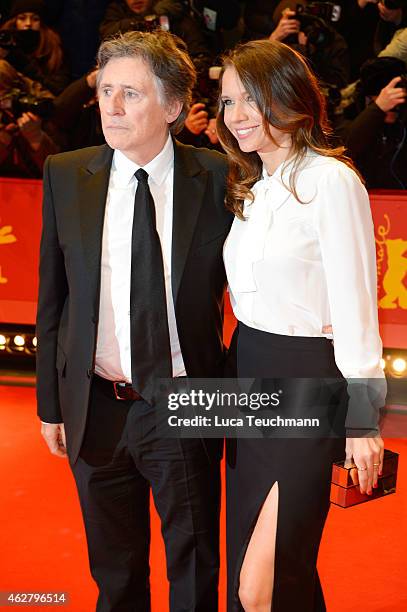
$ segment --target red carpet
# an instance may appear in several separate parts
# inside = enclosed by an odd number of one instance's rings
[[[93,612],[95,608],[96,589],[88,571],[85,537],[73,479],[66,461],[50,455],[40,437],[38,420],[35,414],[35,393],[32,387],[0,386],[0,478],[1,486],[0,510],[1,532],[0,591],[37,592],[68,592],[70,602],[61,609],[76,612]],[[319,567],[326,597],[328,612],[405,612],[407,608],[407,464],[407,439],[386,440],[386,447],[400,453],[398,492],[384,499],[345,510],[332,506],[320,550]],[[167,612],[168,587],[166,582],[164,551],[160,535],[159,522],[153,508],[153,539],[151,555],[152,612]],[[224,513],[222,513],[222,562],[220,592],[220,612],[225,612],[225,566]],[[226,311],[225,342],[229,343],[234,320],[229,307]]]
[[[70,604],[62,608],[76,612],[93,612],[96,590],[88,573],[85,539],[73,480],[66,461],[50,455],[40,437],[39,426],[35,413],[34,389],[29,387],[10,387],[0,386],[0,422],[1,438],[0,445],[2,496],[0,508],[1,534],[0,591],[49,592],[65,591],[69,593]],[[366,612],[405,612],[407,608],[406,578],[407,574],[407,467],[405,459],[407,455],[407,440],[386,440],[386,446],[401,453],[397,494],[347,510],[332,507],[322,545],[319,565],[329,612],[349,612],[359,610]],[[153,612],[167,612],[167,589],[164,559],[157,518],[154,513],[153,543],[151,559],[152,575]],[[222,547],[221,612],[225,610],[223,603],[225,594],[224,541]]]

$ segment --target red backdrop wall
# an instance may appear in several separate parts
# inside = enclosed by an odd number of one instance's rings
[[[41,224],[41,200],[42,194],[41,181],[1,178],[0,183],[0,322],[7,323],[33,324],[35,320],[36,300],[38,285],[38,258]],[[376,236],[378,283],[379,317],[384,345],[390,348],[407,348],[407,192],[374,192],[370,194]]]

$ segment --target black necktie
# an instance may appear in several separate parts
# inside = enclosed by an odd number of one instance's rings
[[[157,392],[157,379],[172,377],[172,364],[166,302],[163,259],[160,239],[156,229],[155,205],[148,184],[148,173],[141,168],[134,174],[138,181],[135,200],[132,235],[131,279],[130,304],[131,353],[132,387],[151,403]]]

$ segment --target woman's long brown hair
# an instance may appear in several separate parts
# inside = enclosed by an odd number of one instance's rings
[[[224,56],[220,84],[225,70],[230,67],[234,68],[246,92],[250,95],[263,118],[263,127],[273,141],[269,126],[291,135],[292,149],[289,157],[293,162],[289,180],[289,189],[300,202],[296,190],[296,178],[307,151],[311,150],[323,156],[336,158],[355,170],[352,162],[344,153],[344,147],[332,147],[330,143],[331,129],[327,117],[325,100],[319,88],[316,77],[300,54],[283,43],[267,40],[258,40],[239,45]],[[246,198],[253,200],[252,187],[262,176],[262,161],[256,152],[246,153],[241,151],[238,142],[224,123],[224,105],[220,99],[217,121],[217,130],[219,139],[227,154],[230,162],[227,184],[226,207],[243,220],[243,203]]]

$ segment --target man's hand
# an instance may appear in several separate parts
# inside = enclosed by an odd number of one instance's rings
[[[64,424],[62,423],[57,424],[53,424],[41,423],[41,433],[46,442],[51,453],[60,457],[67,457],[66,442]]]
[[[400,82],[401,77],[395,77],[389,82],[387,86],[383,88],[378,96],[375,101],[377,105],[382,111],[386,113],[392,110],[397,106],[405,102],[406,100],[406,90],[402,88],[396,86],[396,84]]]
[[[43,132],[41,128],[42,124],[41,118],[31,112],[24,112],[21,117],[17,119],[17,123],[21,134],[28,142],[33,150],[37,150],[40,148],[43,137]]]
[[[288,8],[284,12],[275,30],[270,34],[269,39],[277,41],[282,41],[290,35],[299,33],[300,29],[300,21],[293,19],[296,13]]]
[[[378,7],[379,12],[380,16],[383,21],[390,22],[396,25],[400,24],[402,20],[402,9],[390,9],[386,8],[382,2],[379,2]]]
[[[98,70],[96,69],[87,74],[86,79],[87,84],[89,88],[94,89],[96,88],[96,80],[98,72]]]
[[[196,103],[192,105],[192,106],[185,121],[185,125],[190,132],[195,135],[199,135],[203,131],[207,129],[208,125],[208,114],[205,110],[205,104],[201,103]]]
[[[218,144],[219,140],[217,134],[216,123],[216,119],[214,118],[209,119],[207,130],[206,128],[205,133],[209,139],[212,144]]]
[[[377,4],[378,2],[378,0],[358,0],[359,7],[362,9],[363,9],[369,4]]]

